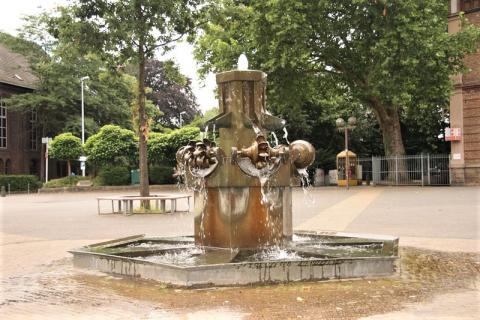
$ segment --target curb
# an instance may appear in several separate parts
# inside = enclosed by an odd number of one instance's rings
[[[137,191],[140,185],[130,185],[128,186],[103,186],[81,187],[76,186],[72,187],[45,188],[38,189],[38,193],[56,193],[79,192],[83,192],[106,191]],[[173,184],[169,184],[167,185],[150,185],[150,190],[170,190],[176,188],[177,186]]]

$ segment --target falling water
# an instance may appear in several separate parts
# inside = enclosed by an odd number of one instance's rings
[[[288,139],[288,132],[286,128],[287,127],[283,127],[283,131],[284,133],[283,138],[286,140],[287,144],[291,144],[290,143]]]
[[[216,125],[214,122],[213,127],[213,142],[216,143]]]
[[[252,127],[256,135],[257,135],[261,134],[261,130],[252,122]]]
[[[279,143],[278,139],[274,131],[271,131],[271,133],[274,139],[275,143],[275,147],[276,147],[280,144]]]
[[[208,139],[208,133],[209,127],[208,123],[205,127],[204,133],[203,135],[203,139]]]
[[[301,184],[304,195],[304,197],[307,201],[307,203],[312,204],[316,203],[314,198],[309,191],[309,189],[311,185],[309,177],[309,175],[306,168],[302,168],[304,169],[297,169],[297,171],[299,175],[301,180]]]

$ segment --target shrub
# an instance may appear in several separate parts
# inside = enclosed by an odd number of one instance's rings
[[[35,191],[43,185],[39,180],[37,176],[31,175],[0,175],[0,187],[5,185],[5,188],[8,192],[8,186],[10,183],[10,191],[25,191],[29,190],[31,191]]]
[[[102,127],[98,133],[88,138],[85,145],[85,151],[88,157],[88,161],[96,165],[102,166],[109,165],[122,165],[124,166],[136,163],[138,157],[137,154],[137,138],[133,131],[113,125],[107,125]]]
[[[153,164],[174,165],[175,163],[175,156],[176,152],[180,147],[184,146],[191,140],[198,139],[200,131],[197,127],[184,127],[183,128],[171,131],[170,133],[152,133],[147,143],[149,162]]]
[[[63,178],[57,179],[53,179],[43,184],[43,187],[46,188],[67,187],[74,186],[81,180],[88,180],[89,178],[90,177],[74,176],[68,176]]]
[[[175,183],[175,179],[173,176],[173,168],[169,166],[163,166],[157,165],[159,166],[151,166],[149,169],[149,179],[151,184],[170,184]]]
[[[97,183],[101,185],[111,185],[109,186],[118,185],[128,185],[130,182],[130,172],[128,168],[124,166],[113,166],[109,165],[101,168],[97,178]]]

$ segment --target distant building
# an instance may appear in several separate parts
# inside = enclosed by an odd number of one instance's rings
[[[452,184],[461,185],[480,184],[480,49],[477,53],[469,55],[465,59],[466,66],[472,70],[468,73],[458,75],[453,78],[454,84],[454,90],[450,100],[450,129],[446,136],[447,140],[451,140],[451,180]],[[451,0],[449,5],[450,11],[448,26],[448,33],[456,33],[460,27],[459,12],[464,12],[467,19],[473,24],[480,27],[480,0]]]
[[[15,94],[30,92],[34,91],[37,87],[38,79],[32,72],[25,57],[11,51],[2,44],[0,44],[0,174],[32,174],[40,176],[41,170],[41,140],[38,127],[36,111],[24,112],[13,111],[8,109],[4,99]]]

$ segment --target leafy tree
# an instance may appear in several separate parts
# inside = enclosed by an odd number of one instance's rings
[[[137,150],[137,145],[138,141],[133,131],[114,125],[104,125],[97,134],[95,134],[88,138],[85,144],[85,151],[88,157],[88,161],[97,166],[114,165],[135,165],[138,159]]]
[[[38,89],[33,92],[17,95],[13,95],[7,100],[7,104],[13,109],[22,111],[37,110],[43,136],[56,134],[67,131],[77,134],[81,132],[80,108],[81,104],[80,85],[80,78],[87,75],[91,78],[85,82],[85,128],[87,136],[94,133],[103,125],[109,123],[117,124],[131,128],[129,104],[133,93],[122,75],[106,69],[104,64],[97,55],[90,54],[82,55],[75,47],[66,45],[61,39],[56,43],[49,55],[37,45],[27,41],[4,34],[0,34],[0,42],[4,43],[14,51],[27,55],[31,63],[32,70],[39,78]],[[36,51],[28,50],[36,47]]]
[[[145,85],[152,91],[146,94],[147,98],[152,101],[162,113],[153,118],[153,123],[163,127],[174,128],[180,126],[180,115],[182,112],[182,124],[190,123],[198,113],[198,107],[195,97],[191,88],[191,80],[181,74],[178,68],[173,61],[161,61],[154,59],[149,59],[146,63],[146,74]]]
[[[203,1],[199,0],[174,0],[168,1],[146,0],[121,0],[113,2],[106,0],[82,0],[63,12],[64,14],[55,20],[56,34],[69,35],[73,42],[85,44],[89,49],[98,52],[114,66],[130,61],[135,62],[138,67],[138,91],[137,98],[139,125],[138,124],[139,140],[140,188],[140,196],[149,196],[147,149],[148,129],[148,121],[145,110],[145,95],[146,61],[153,57],[156,50],[160,48],[166,49],[177,40],[190,31],[194,29],[198,13],[195,9]]]
[[[465,23],[461,32],[450,36],[447,32],[448,3],[442,0],[422,1],[411,0],[399,1],[344,0],[334,1],[244,1],[222,0],[210,14],[210,22],[204,26],[202,35],[196,41],[196,59],[203,62],[202,71],[224,71],[233,67],[239,54],[246,51],[253,68],[265,70],[269,75],[269,98],[277,114],[283,114],[298,127],[306,127],[309,121],[302,109],[309,103],[319,106],[324,100],[335,101],[337,96],[365,107],[375,116],[382,134],[385,155],[405,154],[400,120],[405,114],[418,115],[416,110],[425,109],[429,113],[448,104],[451,87],[450,76],[462,70],[464,54],[476,51],[480,36],[479,29]]]
[[[71,133],[63,133],[55,137],[50,145],[49,150],[51,157],[60,160],[67,161],[67,168],[68,176],[72,175],[71,174],[71,161],[76,160],[82,155],[83,151],[81,139],[75,136]]]

